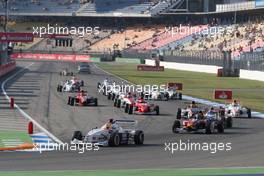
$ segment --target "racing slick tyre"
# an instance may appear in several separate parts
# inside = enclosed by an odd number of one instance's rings
[[[172,132],[175,133],[180,133],[176,130],[179,129],[181,126],[181,124],[179,120],[175,120],[173,125],[172,128]]]
[[[114,107],[118,106],[117,105],[117,99],[114,99]]]
[[[218,123],[217,126],[217,132],[220,133],[224,133],[224,127],[222,123]]]
[[[73,76],[74,75],[72,71],[70,74],[70,76]]]
[[[178,108],[176,116],[177,119],[181,119],[182,110],[179,108]]]
[[[165,93],[164,97],[166,102],[167,101],[169,100],[169,93]]]
[[[100,89],[101,85],[102,84],[98,82],[97,87],[97,89]]]
[[[133,105],[131,104],[129,105],[128,114],[133,114]]]
[[[73,106],[75,105],[75,98],[73,97],[71,97],[70,101],[70,105]]]
[[[98,99],[96,97],[94,100],[94,106],[98,106]]]
[[[120,145],[120,141],[121,141],[120,137],[118,133],[112,133],[110,136],[110,138],[108,142],[110,147],[116,147]]]
[[[248,118],[251,118],[252,116],[251,111],[252,110],[248,108],[247,111]]]
[[[212,123],[210,122],[206,122],[205,129],[205,134],[212,134]]]
[[[179,100],[182,100],[182,93],[179,93]]]
[[[74,133],[72,139],[72,140],[77,139],[78,140],[82,140],[83,138],[82,132],[80,131],[74,131]]]
[[[67,104],[70,105],[71,104],[71,100],[73,98],[70,96],[69,95]]]
[[[57,91],[60,92],[62,92],[62,86],[60,85],[57,86]]]
[[[115,107],[120,108],[121,106],[121,100],[119,98],[117,101],[117,106]]]
[[[111,94],[109,92],[107,96],[108,100],[112,99],[111,98]]]
[[[126,112],[124,113],[128,113],[129,109],[129,105],[130,104],[126,103],[124,111]]]
[[[116,96],[115,95],[113,92],[111,99],[112,100],[114,100]]]
[[[84,86],[84,81],[82,79],[80,86]]]
[[[144,142],[144,135],[143,131],[141,131],[137,130],[135,133],[134,137],[134,141],[136,145],[142,145]]]
[[[156,111],[156,115],[159,115],[160,114],[159,107],[160,106],[157,106],[153,109]]]
[[[232,117],[228,117],[226,120],[226,127],[228,128],[232,128],[233,124],[233,122]]]

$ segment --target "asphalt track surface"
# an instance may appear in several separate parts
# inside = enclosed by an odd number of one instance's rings
[[[71,107],[66,104],[69,93],[57,93],[56,88],[58,83],[68,78],[59,76],[58,71],[63,68],[68,68],[76,71],[76,65],[72,63],[36,62],[10,82],[6,90],[9,95],[14,97],[20,107],[44,127],[57,137],[64,142],[69,142],[72,136],[73,131],[78,130],[86,132],[92,128],[101,126],[110,118],[118,119],[122,118],[138,120],[140,129],[144,130],[145,134],[145,144],[139,147],[134,145],[115,148],[106,147],[102,148],[98,151],[86,151],[83,155],[77,152],[59,151],[45,152],[41,154],[36,152],[4,152],[0,153],[0,171],[27,170],[84,170],[127,169],[151,169],[182,168],[233,167],[264,166],[264,132],[263,128],[264,124],[264,120],[258,119],[234,119],[234,128],[230,129],[226,129],[224,134],[214,134],[210,135],[198,134],[173,134],[171,131],[172,124],[175,119],[175,114],[178,107],[186,107],[188,102],[182,101],[154,102],[160,105],[160,115],[127,115],[121,110],[113,107],[113,103],[104,96],[97,93],[97,82],[102,80],[106,77],[121,81],[111,76],[92,66],[92,75],[79,75],[78,77],[85,81],[85,90],[88,90],[90,95],[97,97],[99,102],[99,107]],[[169,143],[180,142],[180,140],[200,143],[207,142],[209,143],[216,142],[232,143],[232,151],[219,151],[214,154],[207,151],[178,151],[173,154],[165,150],[164,142]],[[30,64],[30,62],[19,62],[18,66],[23,67]]]

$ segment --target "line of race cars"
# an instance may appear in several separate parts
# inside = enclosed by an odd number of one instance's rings
[[[249,108],[243,107],[236,101],[223,107],[200,108],[194,101],[189,106],[184,109],[179,108],[176,114],[176,119],[172,125],[172,132],[175,133],[203,133],[207,134],[218,133],[224,133],[224,128],[232,128],[233,124],[233,118],[238,117],[246,117],[251,118],[251,111]],[[154,91],[146,93],[145,91],[138,94],[124,91],[113,86],[114,82],[107,79],[97,84],[98,92],[106,96],[108,100],[113,100],[113,106],[119,108],[123,108],[125,113],[132,114],[144,114],[160,115],[160,108],[158,105],[151,102],[148,100],[158,100],[163,101],[176,100],[182,100],[182,94],[178,90],[168,86],[164,92]],[[137,121],[133,120],[118,120],[110,119],[107,123],[100,128],[95,128],[91,130],[84,136],[81,131],[75,131],[72,138],[71,143],[79,145],[87,143],[95,143],[101,146],[116,146],[130,144],[142,145],[144,142],[144,132],[137,129]],[[84,81],[80,80],[73,76],[72,79],[58,84],[57,91],[60,92],[67,92],[76,93],[76,96],[69,96],[67,104],[73,106],[79,105],[80,106],[98,106],[98,99],[88,95],[87,91],[81,90],[84,85]]]
[[[202,132],[206,134],[217,133],[223,133],[225,128],[232,128],[233,124],[233,118],[240,117],[244,117],[251,118],[251,109],[241,106],[235,99],[234,102],[228,104],[223,107],[216,107],[206,108],[198,107],[194,101],[189,106],[184,109],[179,108],[176,114],[176,119],[172,126],[172,133],[191,132]],[[99,82],[97,86],[98,90],[102,90],[103,95],[107,96],[108,99],[114,101],[114,106],[118,108],[124,108],[124,112],[130,114],[154,114],[159,115],[160,111],[159,106],[149,102],[148,100],[157,100],[166,101],[175,99],[182,100],[182,94],[176,89],[172,86],[168,86],[163,92],[156,91],[148,92],[141,92],[139,96],[136,95],[129,92],[126,92],[119,89],[115,88],[115,82],[112,82],[107,79],[106,78],[103,82]],[[173,83],[168,83],[168,85],[173,85]]]

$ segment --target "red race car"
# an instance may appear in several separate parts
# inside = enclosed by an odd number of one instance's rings
[[[134,114],[132,113],[139,114],[152,114],[159,115],[159,106],[157,105],[152,104],[148,102],[141,98],[139,99],[129,106],[127,106],[125,107],[129,109],[127,110],[128,114]],[[126,110],[125,111],[126,113]]]
[[[93,96],[88,96],[87,92],[81,91],[80,92],[79,91],[75,97],[73,97],[69,96],[68,101],[68,105],[69,105],[73,106],[77,104],[77,105],[84,106],[96,106],[98,105],[98,101],[97,98],[91,97]]]

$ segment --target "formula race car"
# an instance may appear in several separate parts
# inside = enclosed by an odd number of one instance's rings
[[[182,93],[172,88],[169,88],[165,89],[165,91],[157,91],[143,92],[141,93],[141,97],[142,97],[146,100],[154,100],[167,101],[171,99],[172,100],[179,99],[177,100],[182,100]]]
[[[103,93],[102,94],[107,96],[110,91],[111,93],[111,91],[113,88],[113,82],[109,81],[107,77],[103,82],[98,82],[97,84],[97,88],[99,93]]]
[[[176,118],[180,120],[181,119],[188,119],[194,116],[196,116],[201,112],[205,114],[209,110],[208,108],[204,108],[204,109],[198,107],[194,101],[193,101],[191,105],[184,109],[180,109],[179,107],[177,113]],[[233,118],[227,115],[226,115],[225,111],[226,110],[221,107],[219,108],[214,108],[214,111],[218,113],[222,118],[224,125],[224,127],[228,128],[232,128],[233,124]]]
[[[135,102],[136,96],[137,95],[133,95],[130,93],[121,93],[117,95],[114,100],[114,106],[118,108],[121,108],[119,107],[123,108],[128,107]],[[126,114],[128,112],[127,109],[125,110]]]
[[[78,92],[76,96],[73,97],[71,96],[68,97],[68,105],[75,106],[73,105],[86,106],[98,106],[98,102],[97,98],[91,97],[93,96],[87,96],[89,95],[85,92],[83,91],[79,91],[81,92]]]
[[[204,116],[202,111],[200,111],[196,114],[194,114],[190,117],[185,119],[182,121],[178,119],[174,121],[174,123],[172,127],[172,131],[173,133],[177,133],[188,132],[186,133],[195,132],[201,132],[206,134],[217,133],[223,133],[224,131],[224,123],[223,119],[217,111],[215,111],[209,110]]]
[[[236,118],[237,117],[244,117],[251,118],[251,109],[246,107],[241,106],[235,99],[234,102],[230,104],[225,106],[226,115],[230,117]]]
[[[60,71],[59,74],[61,76],[74,76],[74,73],[69,71],[68,69],[64,69]]]
[[[148,102],[141,98],[140,98],[133,103],[131,104],[126,104],[125,108],[125,112],[127,112],[129,114],[152,114],[159,115],[160,113],[160,111],[159,106]]]
[[[116,120],[110,119],[107,123],[100,128],[96,128],[89,131],[84,137],[80,131],[75,131],[73,136],[72,139],[71,144],[81,144],[88,143],[97,144],[100,146],[107,146],[116,147],[122,145],[134,144],[138,145],[142,145],[144,142],[144,132],[136,129],[137,123],[137,121],[131,120]]]
[[[62,84],[58,84],[57,89],[58,92],[73,92],[80,91],[81,87],[84,86],[84,82],[83,80],[79,80],[75,78],[73,78],[73,79],[62,82],[60,83]]]

